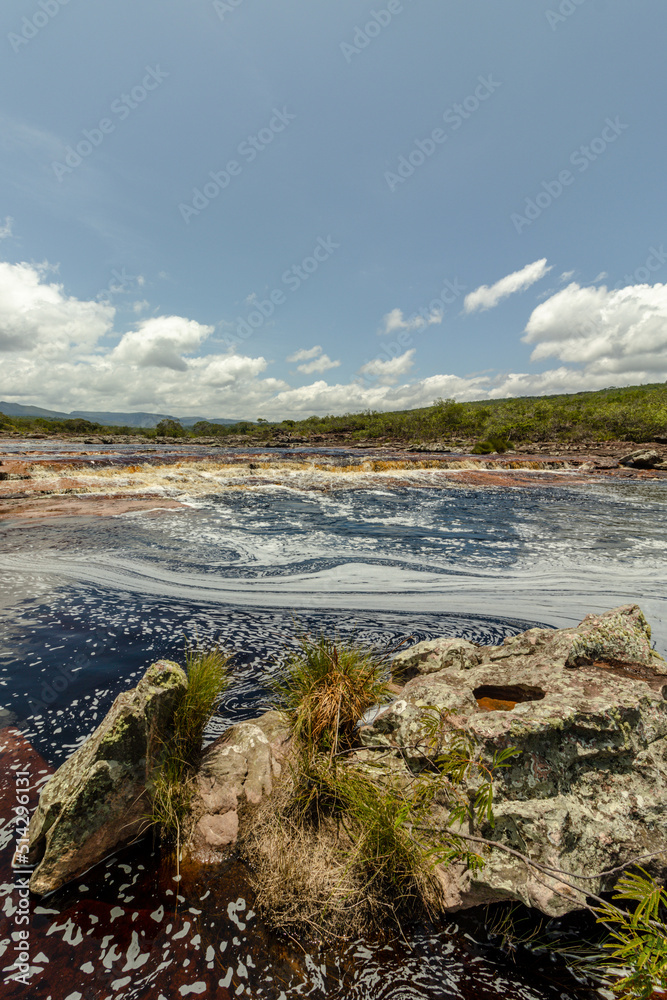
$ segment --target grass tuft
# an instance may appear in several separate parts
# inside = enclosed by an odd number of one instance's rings
[[[151,823],[158,827],[163,840],[180,842],[184,822],[188,814],[193,792],[193,776],[201,756],[204,731],[215,710],[218,699],[229,683],[228,667],[229,657],[217,648],[205,650],[190,646],[186,654],[186,669],[188,685],[175,710],[173,724],[173,735],[170,741],[162,747],[152,778],[153,796]]]
[[[302,636],[300,640],[301,651],[289,660],[284,675],[273,685],[278,707],[291,715],[294,735],[298,742],[314,751],[327,751],[334,753],[339,749],[347,749],[353,745],[355,728],[367,709],[388,699],[389,688],[385,678],[388,672],[387,658],[353,644],[346,644],[321,636],[317,638]]]

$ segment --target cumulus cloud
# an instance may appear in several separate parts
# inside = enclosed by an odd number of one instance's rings
[[[532,310],[523,339],[533,347],[532,361],[556,358],[556,366],[541,372],[481,373],[465,377],[446,373],[409,381],[416,353],[413,348],[394,358],[376,359],[363,365],[358,374],[367,378],[331,384],[321,378],[298,388],[266,375],[268,360],[234,353],[204,353],[214,328],[180,316],[136,317],[132,330],[114,333],[115,309],[107,303],[81,301],[66,295],[46,265],[0,263],[0,397],[65,410],[148,410],[188,415],[284,418],[370,409],[391,410],[429,405],[435,398],[452,397],[464,400],[569,392],[667,379],[667,285],[634,285],[618,290],[569,284]],[[339,366],[318,345],[289,355],[306,375]],[[384,317],[395,329],[412,328],[398,309]]]
[[[13,226],[13,218],[7,215],[5,218],[4,224],[0,225],[0,240],[3,240],[7,238],[10,238],[13,234],[12,230]]]
[[[340,360],[331,360],[327,354],[322,354],[321,356],[309,362],[297,366],[298,370],[306,374],[321,373],[327,370],[339,367],[341,363]]]
[[[0,261],[0,351],[26,351],[39,350],[41,356],[50,359],[61,356],[72,348],[92,348],[100,338],[112,329],[115,311],[110,305],[92,301],[81,301],[63,294],[62,285],[43,281],[48,269],[47,265],[12,264]]]
[[[636,379],[663,377],[667,371],[667,284],[633,285],[624,288],[608,290],[606,286],[596,287],[582,287],[573,282],[538,306],[530,316],[523,339],[526,343],[535,344],[530,360],[537,361],[554,356],[561,361],[585,365],[585,372],[591,377],[617,375],[632,377]]]
[[[483,285],[467,295],[464,301],[464,308],[466,313],[470,313],[476,310],[487,310],[493,308],[503,299],[515,293],[526,289],[538,281],[550,271],[551,267],[546,267],[546,257],[504,277],[491,286]]]
[[[321,346],[317,345],[309,349],[302,349],[295,352],[286,359],[289,362],[305,362],[297,365],[298,370],[305,374],[322,373],[327,370],[339,367],[341,363],[339,360],[333,360],[323,351]]]
[[[141,322],[135,331],[127,332],[113,351],[113,358],[128,363],[144,367],[168,368],[178,371],[185,371],[189,365],[182,355],[195,352],[213,331],[215,327],[202,325],[195,321],[176,316],[150,318]]]
[[[412,331],[420,330],[430,325],[441,324],[443,317],[442,311],[433,310],[425,315],[421,314],[417,314],[409,318],[405,318],[401,309],[395,308],[383,317],[383,325],[378,332],[379,335],[390,335],[396,332],[405,330]]]
[[[262,357],[253,358],[235,354],[214,354],[185,358],[199,349],[215,329],[180,316],[164,316],[141,320],[134,329],[125,333],[115,347],[100,346],[101,339],[112,335],[116,310],[108,303],[81,301],[65,295],[61,285],[49,281],[50,266],[0,263],[0,351],[4,352],[0,372],[0,397],[64,409],[151,409],[187,413],[203,408],[208,415],[236,415],[288,387],[282,380],[259,378],[269,363]]]
[[[386,360],[376,359],[366,363],[359,370],[359,374],[368,377],[375,379],[382,385],[394,385],[399,381],[399,377],[405,375],[413,367],[414,361],[415,349],[411,349],[396,357]]]

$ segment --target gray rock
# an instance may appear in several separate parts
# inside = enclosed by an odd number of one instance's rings
[[[459,638],[439,638],[418,643],[394,657],[392,661],[392,675],[406,680],[418,674],[430,674],[451,666],[467,669],[480,662],[481,657],[475,644]]]
[[[642,449],[631,453],[623,458],[619,459],[619,464],[627,467],[643,469],[652,469],[658,467],[663,461],[663,455],[652,449]]]
[[[234,844],[238,838],[240,825],[248,807],[259,805],[263,798],[271,794],[276,780],[282,775],[282,764],[289,745],[290,731],[288,719],[282,712],[271,711],[254,720],[234,725],[208,748],[197,775],[197,799],[193,805],[193,817],[196,822],[190,854],[201,861],[216,860],[218,849]]]
[[[532,629],[495,647],[477,647],[480,662],[467,668],[453,664],[437,672],[417,675],[406,684],[397,700],[360,733],[366,747],[406,748],[399,754],[412,769],[438,753],[425,738],[424,720],[436,709],[444,712],[449,724],[468,731],[488,765],[496,751],[512,746],[521,751],[509,767],[498,771],[494,785],[496,826],[483,829],[482,834],[545,864],[576,874],[595,875],[645,853],[666,852],[647,865],[661,878],[667,877],[667,664],[650,648],[650,629],[639,607],[630,604],[601,615],[588,615],[577,628],[556,631]],[[535,872],[510,855],[495,850],[486,855],[486,866],[474,875],[460,867],[439,871],[448,909],[457,909],[503,899],[516,899],[553,916],[581,907],[581,898],[564,883]],[[593,893],[610,887],[615,879],[601,876],[584,883]],[[434,805],[433,825],[446,827],[447,813]],[[413,647],[415,657],[423,646],[426,664],[433,653],[433,642]]]
[[[116,849],[134,838],[147,827],[151,804],[147,784],[153,760],[162,742],[169,739],[174,708],[188,684],[184,671],[175,663],[161,660],[150,667],[136,688],[120,694],[100,726],[51,778],[44,787],[29,827],[30,861],[37,866],[30,880],[30,890],[41,895],[50,892],[76,877]]]

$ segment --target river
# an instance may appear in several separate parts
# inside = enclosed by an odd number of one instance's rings
[[[234,680],[206,734],[210,741],[232,723],[255,716],[268,706],[267,682],[303,630],[380,645],[447,634],[492,644],[536,624],[559,627],[577,623],[586,613],[639,602],[652,625],[656,649],[667,653],[667,482],[590,478],[583,482],[542,480],[536,472],[531,485],[465,484],[424,469],[397,478],[395,470],[342,474],[326,487],[302,465],[276,477],[255,469],[237,482],[211,468],[196,476],[184,468],[152,488],[180,504],[174,509],[145,509],[113,515],[0,520],[0,681],[5,723],[16,725],[32,749],[33,785],[64,761],[101,720],[117,693],[135,684],[149,663],[161,657],[180,659],[186,641],[217,642],[234,653]],[[334,997],[344,1000],[407,1000],[467,997],[567,998],[593,995],[548,962],[512,961],[487,947],[472,918],[414,929],[405,941],[349,941],[335,949],[275,938],[252,912],[252,896],[238,863],[213,876],[185,870],[180,884],[149,842],[122,853],[32,909],[30,996],[52,1000],[207,995],[261,998]],[[9,981],[14,897],[6,869],[0,930],[3,975]],[[105,488],[117,489],[128,462],[143,460],[127,448]],[[2,847],[11,841],[11,824],[3,814]],[[7,984],[7,997],[19,996],[24,986]]]

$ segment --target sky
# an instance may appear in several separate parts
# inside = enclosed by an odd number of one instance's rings
[[[667,239],[663,79],[667,8],[663,0],[282,0],[4,0],[0,14],[0,382],[0,399],[64,410],[148,410],[182,416],[279,419],[429,405],[438,398],[475,399],[587,390],[667,380]]]

